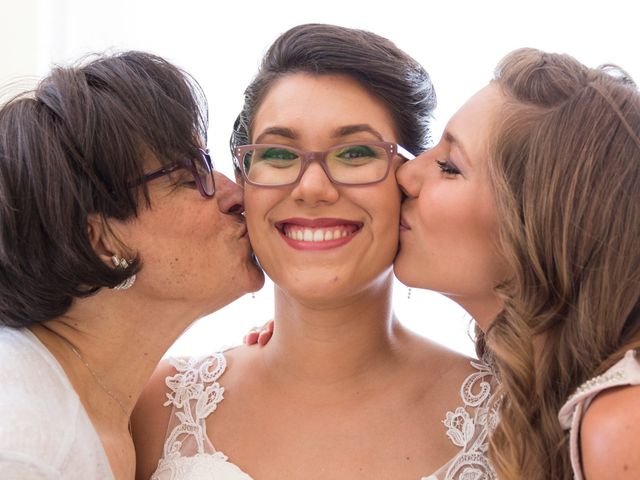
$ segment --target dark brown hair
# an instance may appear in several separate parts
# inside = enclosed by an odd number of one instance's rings
[[[507,99],[498,123],[491,158],[491,170],[504,253],[515,275],[501,290],[505,308],[487,332],[487,345],[495,357],[500,374],[502,398],[501,422],[492,436],[490,456],[500,479],[573,479],[570,462],[568,432],[563,431],[557,418],[559,409],[581,384],[606,370],[623,356],[626,350],[640,347],[640,119],[640,92],[624,72],[616,67],[589,69],[570,56],[523,49],[509,54],[498,66],[494,80]]]
[[[257,75],[245,91],[243,108],[236,121],[230,143],[232,153],[237,146],[249,144],[253,118],[263,99],[275,81],[283,76],[301,72],[316,75],[342,74],[350,76],[357,81],[369,92],[381,100],[391,113],[401,144],[414,154],[420,153],[429,145],[429,125],[436,102],[435,91],[428,74],[421,65],[387,39],[370,32],[325,24],[306,24],[294,27],[278,37],[265,54]]]
[[[92,294],[102,287],[114,287],[141,267],[136,261],[128,270],[116,270],[103,263],[93,250],[88,237],[88,215],[97,215],[107,222],[109,218],[124,220],[138,215],[140,197],[149,206],[149,194],[144,184],[140,189],[130,188],[131,180],[142,178],[145,159],[152,155],[164,166],[196,153],[206,137],[206,103],[200,89],[192,78],[160,57],[140,52],[127,52],[84,60],[71,67],[54,69],[33,92],[27,92],[6,103],[0,110],[0,325],[20,327],[49,320],[65,313],[75,298]]]

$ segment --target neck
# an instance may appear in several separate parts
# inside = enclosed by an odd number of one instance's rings
[[[279,380],[303,387],[324,387],[355,388],[375,378],[379,381],[381,375],[392,370],[396,356],[401,328],[393,315],[391,307],[392,279],[390,275],[377,286],[335,303],[313,304],[293,297],[276,287],[275,298],[275,316],[276,328],[274,336],[265,348],[265,359],[268,368]]]
[[[502,303],[496,295],[491,294],[485,297],[471,298],[467,297],[463,298],[450,295],[446,295],[451,299],[460,305],[475,321],[485,333],[502,309]]]
[[[30,328],[33,332],[60,363],[90,416],[94,418],[117,419],[120,426],[127,426],[130,415],[141,393],[157,364],[169,347],[191,322],[184,319],[195,319],[195,314],[173,305],[155,305],[146,301],[144,310],[139,307],[141,300],[126,292],[104,290],[91,297],[75,300],[69,311],[63,316]]]

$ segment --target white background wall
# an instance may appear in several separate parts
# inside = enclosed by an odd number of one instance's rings
[[[389,38],[425,65],[435,83],[439,101],[434,131],[437,137],[447,119],[465,99],[487,82],[497,61],[510,50],[524,46],[569,53],[591,66],[616,62],[640,81],[640,56],[638,52],[638,24],[633,1],[617,0],[602,1],[534,0],[528,1],[468,0],[413,1],[397,0],[390,2],[335,0],[314,1],[286,0],[241,1],[177,0],[0,0],[0,98],[31,85],[54,64],[67,63],[87,53],[106,50],[143,49],[162,55],[191,73],[199,80],[209,99],[211,120],[209,146],[218,169],[230,175],[231,165],[227,145],[232,123],[241,106],[243,90],[254,74],[263,53],[276,36],[297,23],[324,22],[371,30]],[[197,323],[173,346],[172,354],[202,353],[237,342],[249,328],[268,319],[272,308],[271,289],[269,283],[254,299],[248,296]],[[456,305],[436,294],[414,290],[409,301],[406,288],[397,284],[394,299],[398,316],[410,328],[462,352],[472,353],[472,346],[467,335],[470,320]]]

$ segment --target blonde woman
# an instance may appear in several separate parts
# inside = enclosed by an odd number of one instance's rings
[[[469,100],[450,120],[441,141],[432,149],[400,168],[396,177],[408,197],[403,204],[399,253],[394,271],[405,284],[440,291],[466,308],[486,333],[487,349],[493,353],[501,382],[500,422],[492,436],[489,454],[499,478],[507,480],[640,479],[640,455],[635,445],[640,432],[640,364],[637,352],[640,341],[640,93],[625,73],[614,67],[589,69],[569,56],[524,49],[511,53],[499,64],[493,81]]]

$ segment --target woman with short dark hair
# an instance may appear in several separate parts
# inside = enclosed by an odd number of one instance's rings
[[[160,57],[136,51],[100,57],[66,68],[56,68],[32,91],[16,97],[0,108],[0,384],[0,477],[25,479],[56,478],[133,478],[135,459],[129,417],[139,395],[163,353],[194,320],[261,286],[264,276],[254,265],[242,215],[243,206],[240,188],[214,170],[206,148],[207,113],[203,94],[192,78]]]

